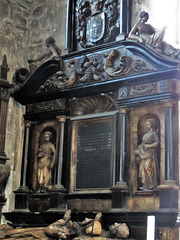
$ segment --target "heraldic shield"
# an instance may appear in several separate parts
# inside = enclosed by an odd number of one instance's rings
[[[95,43],[99,41],[104,37],[105,33],[105,13],[103,12],[104,13],[99,13],[87,18],[86,21],[86,39],[88,42]]]

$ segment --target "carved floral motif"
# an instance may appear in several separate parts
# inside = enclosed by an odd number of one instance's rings
[[[152,84],[147,84],[135,86],[132,86],[130,90],[130,95],[132,96],[142,94],[151,94],[156,93],[157,84],[155,83],[150,83]]]
[[[102,81],[107,81],[114,78],[118,78],[123,77],[127,75],[143,73],[149,72],[155,70],[155,68],[150,69],[142,59],[138,59],[132,56],[128,56],[124,55],[117,49],[113,49],[108,52],[86,55],[80,57],[76,59],[72,59],[65,63],[66,67],[68,67],[70,71],[66,73],[59,71],[52,77],[46,81],[44,85],[41,86],[40,91],[46,91],[64,88],[64,87],[68,87],[84,83],[88,83]]]
[[[54,101],[50,101],[48,102],[44,102],[36,104],[31,104],[27,105],[27,112],[32,112],[36,113],[37,112],[50,111],[54,109]]]

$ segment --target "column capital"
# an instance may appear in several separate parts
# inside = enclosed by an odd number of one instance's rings
[[[59,120],[58,121],[63,123],[64,122],[65,123],[68,118],[69,120],[69,117],[64,115],[60,115],[55,117]]]
[[[124,114],[128,114],[126,113],[130,110],[129,109],[124,107],[125,108],[120,107],[122,108],[119,108],[119,113]]]
[[[176,102],[176,101],[172,99],[170,100],[165,100],[164,102],[164,106],[167,107],[173,107],[173,106]]]
[[[31,127],[32,122],[29,120],[24,120],[24,123],[25,127]]]

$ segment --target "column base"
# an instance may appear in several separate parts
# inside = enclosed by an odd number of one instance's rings
[[[172,209],[178,209],[178,197],[179,185],[178,187],[174,180],[170,180],[165,180],[164,184],[158,186],[160,201],[160,210],[161,208]]]
[[[70,49],[69,48],[65,48],[63,52],[64,55],[70,53]]]
[[[112,194],[112,208],[126,208],[127,206],[127,200],[130,195],[127,184],[125,183],[127,182],[117,182],[116,185],[115,185],[111,188]]]
[[[48,210],[49,210],[50,206],[50,194],[48,193],[35,193],[34,195],[33,193],[29,199],[28,203],[28,207],[31,212],[44,212]]]
[[[49,211],[54,211],[62,209],[65,209],[66,207],[66,193],[65,193],[66,191],[63,185],[56,185],[52,186],[52,188],[48,189],[48,191],[50,195],[50,206]]]
[[[28,190],[30,189],[26,186],[20,186],[18,190],[13,192],[15,193],[15,210],[28,210],[28,200],[30,196],[31,190]]]

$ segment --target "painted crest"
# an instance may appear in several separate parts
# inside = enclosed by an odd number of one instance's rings
[[[86,20],[86,41],[88,42],[95,43],[99,41],[104,37],[105,31],[105,14],[106,13],[102,12],[89,17]]]

